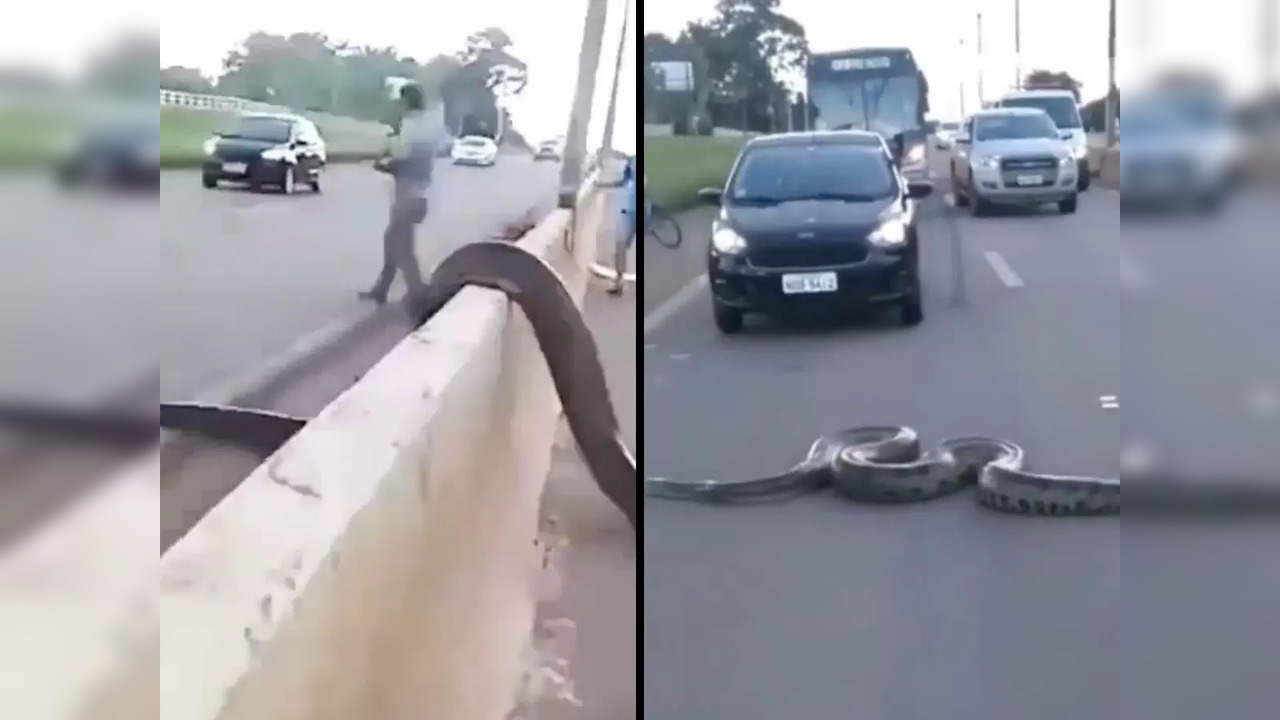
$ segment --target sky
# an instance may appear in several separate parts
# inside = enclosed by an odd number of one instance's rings
[[[318,3],[313,0],[219,0],[215,12],[181,3],[159,4],[152,0],[113,0],[109,3],[75,3],[63,0],[24,5],[23,12],[0,28],[0,64],[38,65],[74,73],[94,47],[106,41],[112,33],[130,27],[152,28],[161,34],[161,65],[185,65],[216,74],[224,54],[255,29],[276,33],[319,32],[360,45],[396,46],[402,53],[424,60],[438,53],[459,50],[467,34],[491,25],[503,27],[514,40],[513,53],[529,65],[530,83],[511,109],[517,126],[533,140],[565,134],[574,89],[587,0],[556,0],[556,13],[546,12],[546,4],[529,0],[480,0],[452,3],[408,2],[404,0],[360,0],[357,13],[344,3]],[[595,107],[588,147],[598,147],[622,25],[624,0],[609,0],[608,27],[596,82]],[[626,66],[623,73],[615,138],[635,140],[635,8],[633,4]]]
[[[833,2],[829,0],[781,0],[780,10],[804,24],[813,51],[833,51],[865,46],[904,46],[910,48],[930,80],[931,106],[938,115],[959,116],[962,95],[968,109],[976,104],[979,69],[987,100],[1013,85],[1018,64],[1014,50],[1014,0],[877,0],[873,2]],[[1212,3],[1175,2],[1171,0],[1119,0],[1117,80],[1122,89],[1136,83],[1145,71],[1172,61],[1210,66],[1239,90],[1247,90],[1259,82],[1257,11],[1259,0],[1216,0]],[[1021,0],[1021,66],[1025,72],[1035,68],[1067,71],[1083,83],[1086,99],[1105,95],[1108,72],[1107,47],[1108,0]],[[645,6],[643,31],[676,34],[686,22],[711,16],[715,0],[650,0]],[[977,54],[977,13],[983,16],[983,55],[980,63]]]

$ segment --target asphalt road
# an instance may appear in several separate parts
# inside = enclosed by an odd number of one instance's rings
[[[325,176],[324,194],[283,197],[226,189],[206,192],[193,172],[164,173],[160,198],[110,198],[59,194],[43,177],[0,178],[0,330],[0,392],[45,396],[88,392],[147,368],[162,367],[162,389],[166,398],[191,398],[254,369],[306,336],[354,319],[364,311],[355,294],[371,283],[381,263],[381,238],[389,197],[389,181],[366,167],[334,166]],[[504,156],[496,167],[485,169],[440,166],[429,219],[419,234],[420,259],[427,268],[453,248],[484,237],[539,202],[553,202],[556,170],[552,163],[537,164],[524,157]]]
[[[1274,669],[1280,666],[1280,577],[1273,570],[1280,530],[1272,525],[1152,524],[1129,520],[1020,519],[985,514],[967,496],[901,508],[857,506],[818,496],[780,505],[727,508],[648,501],[643,538],[645,718],[767,720],[788,717],[876,720],[1180,720],[1273,718],[1280,700]],[[712,325],[707,296],[696,282],[710,214],[701,210],[686,217],[686,247],[676,253],[645,247],[644,470],[647,476],[744,478],[787,468],[821,432],[863,424],[910,423],[927,439],[984,433],[1022,443],[1037,469],[1062,473],[1119,475],[1122,454],[1143,443],[1180,470],[1277,474],[1280,463],[1280,335],[1274,332],[1280,245],[1273,241],[1280,209],[1257,192],[1214,221],[1119,222],[1117,196],[1098,189],[1083,196],[1079,213],[970,219],[935,202],[926,213],[923,256],[928,318],[918,329],[869,324],[814,329],[756,328],[734,338],[719,337]],[[952,243],[959,246],[963,273],[957,275]]]

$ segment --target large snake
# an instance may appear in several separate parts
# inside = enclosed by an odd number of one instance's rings
[[[976,487],[976,500],[984,507],[1008,513],[1051,516],[1112,515],[1120,513],[1120,480],[1032,473],[1022,447],[1004,440],[979,437],[946,440],[927,452],[913,429],[896,427],[857,427],[820,437],[798,465],[780,474],[742,481],[684,481],[648,477],[643,485],[647,496],[718,503],[784,498],[829,487],[850,500],[873,503],[904,503],[930,500]],[[531,324],[580,452],[603,494],[622,511],[634,529],[638,527],[640,494],[634,456],[623,441],[594,338],[558,274],[539,258],[510,242],[480,242],[457,249],[436,268],[425,288],[405,302],[419,326],[427,322],[467,285],[500,290],[522,309]],[[0,403],[0,425],[81,439],[144,445],[155,442],[157,426],[219,439],[270,454],[306,425],[307,419],[254,410],[183,403],[161,405],[158,419],[109,412],[91,413]],[[1169,475],[1125,475],[1129,490],[1128,512],[1280,511],[1280,487],[1262,483],[1182,482]]]

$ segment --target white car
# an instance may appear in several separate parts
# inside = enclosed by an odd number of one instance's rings
[[[994,206],[1016,206],[1033,207],[1053,202],[1063,214],[1075,213],[1078,205],[1077,164],[1070,148],[1061,141],[1059,129],[1045,111],[1027,108],[996,108],[975,113],[956,136],[950,166],[951,183],[957,207],[970,207],[975,216],[984,214]]]
[[[943,122],[939,124],[935,134],[935,147],[940,150],[945,150],[951,147],[956,134],[960,128],[960,124],[953,122]]]
[[[498,153],[498,147],[494,140],[480,136],[466,136],[455,140],[450,154],[454,165],[467,165],[485,167],[493,166],[496,162]]]
[[[1062,138],[1077,162],[1078,189],[1082,192],[1087,191],[1090,185],[1091,176],[1088,163],[1088,140],[1075,95],[1068,90],[1052,89],[1027,89],[1005,95],[997,102],[996,107],[1015,108],[1033,108],[1045,111],[1062,132]]]

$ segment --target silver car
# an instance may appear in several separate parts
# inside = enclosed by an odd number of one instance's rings
[[[1075,156],[1056,125],[1044,111],[1030,108],[994,108],[981,111],[969,118],[954,140],[950,169],[951,181],[957,207],[970,207],[974,216],[984,214],[996,206],[1017,206],[1030,207],[1055,203],[1061,213],[1068,214],[1076,212],[1078,203],[1078,171]]]
[[[1133,108],[1126,121],[1129,131],[1121,157],[1121,208],[1191,206],[1210,212],[1217,210],[1227,201],[1236,181],[1239,150],[1235,132],[1225,120],[1195,115],[1166,104],[1144,103]]]

